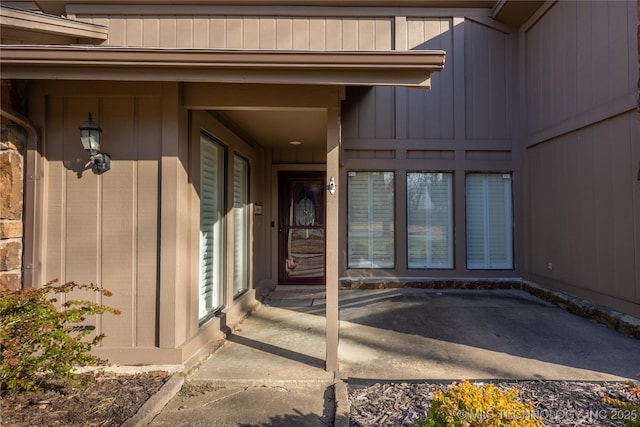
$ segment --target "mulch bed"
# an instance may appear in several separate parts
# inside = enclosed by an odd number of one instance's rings
[[[610,383],[599,383],[552,381],[525,381],[516,383],[502,382],[495,385],[507,390],[514,386],[518,389],[520,401],[531,401],[535,406],[534,414],[538,416],[545,426],[567,426],[614,427],[625,426],[622,422],[615,420],[616,416],[627,419],[634,416],[640,420],[640,414],[627,412],[615,408],[603,400],[604,396],[640,405],[640,396],[631,392],[628,384]],[[449,384],[421,383],[380,383],[367,387],[348,390],[351,408],[350,427],[387,426],[394,427],[403,426],[410,426],[418,421],[426,418],[436,389],[444,390]]]
[[[142,405],[163,386],[169,377],[166,372],[160,371],[142,374],[128,375],[103,374],[89,377],[90,382],[86,385],[75,388],[68,385],[52,382],[43,384],[41,391],[20,392],[9,395],[5,389],[0,392],[0,426],[78,426],[95,427],[119,426],[128,419],[135,415]]]

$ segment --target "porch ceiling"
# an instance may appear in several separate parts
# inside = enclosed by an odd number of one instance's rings
[[[227,119],[231,128],[245,139],[270,148],[281,149],[295,149],[304,150],[325,148],[327,138],[327,115],[325,111],[292,110],[270,110],[218,110],[217,112]]]

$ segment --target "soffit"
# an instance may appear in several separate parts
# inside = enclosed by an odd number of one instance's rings
[[[430,73],[444,68],[445,51],[389,51],[359,52],[230,50],[119,48],[87,46],[59,46],[7,45],[1,46],[2,54],[0,61],[4,78],[41,79],[99,80],[210,82],[335,85],[381,85],[408,86],[430,88]]]
[[[496,3],[491,16],[498,21],[502,22],[517,28],[526,22],[545,2],[544,0],[516,0],[501,0]]]

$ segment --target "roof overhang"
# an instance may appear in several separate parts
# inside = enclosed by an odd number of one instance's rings
[[[517,28],[528,20],[545,2],[545,0],[499,0],[494,7],[492,13],[492,17],[498,21],[502,22]]]
[[[73,46],[2,45],[0,63],[2,70],[2,78],[18,79],[158,81],[252,83],[276,83],[285,84],[402,86],[430,88],[430,73],[444,69],[445,51],[379,51],[359,52],[337,51],[293,51],[182,49],[161,49]]]
[[[362,7],[423,7],[446,8],[454,7],[475,8],[490,8],[494,6],[495,0],[396,0],[392,1],[384,0],[190,0],[183,3],[195,5],[261,6],[316,6],[343,7],[347,6]],[[67,7],[77,4],[89,5],[94,4],[124,5],[131,4],[146,5],[177,4],[176,0],[137,0],[133,2],[129,0],[34,0],[39,8],[46,13],[57,15],[63,15],[67,13]]]
[[[50,15],[0,6],[0,26],[3,32],[10,30],[26,31],[32,33],[36,33],[48,35],[52,35],[99,42],[107,40],[108,34],[108,28],[103,26],[68,19]]]

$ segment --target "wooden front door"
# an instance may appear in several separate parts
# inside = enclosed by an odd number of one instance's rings
[[[312,284],[325,284],[325,172],[280,172],[279,177],[279,275],[279,284],[299,285]]]

